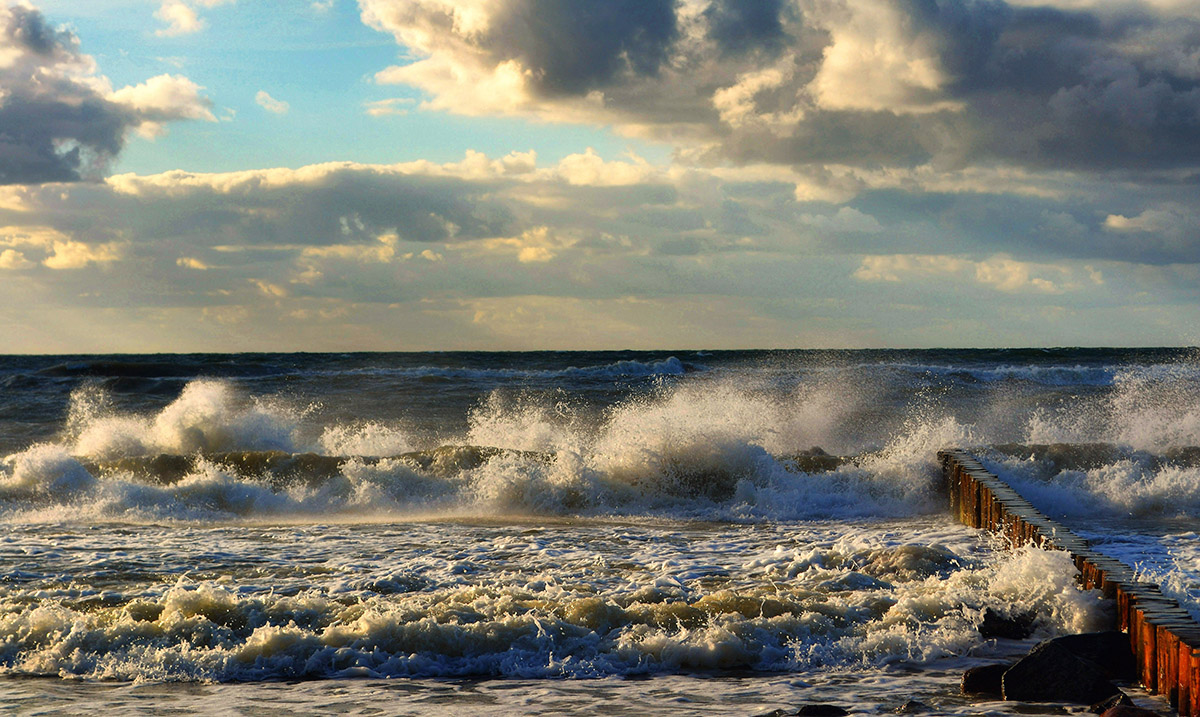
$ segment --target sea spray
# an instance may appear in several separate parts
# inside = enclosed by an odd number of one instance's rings
[[[910,694],[948,715],[996,711],[956,694],[962,668],[1026,651],[1040,637],[1095,628],[1108,614],[1098,595],[1078,590],[1063,555],[1029,550],[1014,553],[945,517],[936,450],[974,444],[990,468],[1009,471],[1043,510],[1087,522],[1092,539],[1194,604],[1200,556],[1187,549],[1195,507],[1193,363],[1185,352],[1064,351],[671,352],[374,354],[138,357],[23,357],[0,360],[0,521],[0,670],[9,675],[56,675],[77,681],[64,697],[51,681],[0,680],[0,698],[37,694],[67,708],[85,696],[120,712],[149,693],[168,699],[179,681],[203,703],[222,707],[241,681],[312,711],[470,693],[509,714],[536,698],[567,711],[595,713],[615,701],[632,706],[695,704],[706,713],[757,704],[763,712],[812,700],[864,704],[889,712]],[[1098,443],[1075,453],[1101,458],[1056,472],[1034,454],[987,452],[996,443],[1028,444],[1035,439]],[[988,611],[1034,615],[1035,636],[1022,643],[982,638],[976,626]]]

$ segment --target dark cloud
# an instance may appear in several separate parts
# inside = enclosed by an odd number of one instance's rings
[[[779,51],[787,40],[781,16],[785,9],[784,0],[715,0],[703,13],[709,24],[708,33],[725,54],[734,54],[759,49],[774,52]]]
[[[25,6],[0,7],[0,54],[8,60],[0,69],[0,184],[20,184],[76,181],[101,177],[112,159],[122,150],[128,133],[148,123],[207,115],[207,110],[194,103],[195,86],[184,78],[160,77],[156,83],[125,90],[127,102],[109,92],[105,78],[96,75],[91,59],[81,53],[77,38],[70,31],[54,29],[37,9]],[[177,104],[182,99],[188,106]]]
[[[0,72],[0,184],[75,181],[102,170],[108,160],[122,149],[126,130],[140,122],[128,110],[109,101],[79,76],[76,68],[85,62],[78,49],[78,41],[70,32],[52,29],[38,10],[21,6],[14,6],[0,12],[0,48],[15,53],[16,60]]]
[[[496,187],[486,182],[469,182],[453,177],[414,176],[360,168],[348,168],[329,171],[308,182],[291,180],[284,184],[265,180],[264,173],[248,173],[231,191],[207,185],[190,190],[187,202],[166,201],[172,185],[143,185],[134,195],[122,195],[112,207],[118,215],[130,215],[121,222],[137,224],[137,234],[158,239],[204,237],[205,244],[313,245],[371,243],[382,233],[394,232],[405,241],[424,242],[466,240],[504,235],[512,231],[514,219],[508,207],[487,198]],[[81,232],[96,216],[78,215],[69,230]]]
[[[9,44],[19,46],[41,55],[70,54],[78,44],[77,40],[70,32],[57,30],[47,25],[44,18],[38,10],[28,7],[14,6],[9,9],[10,18],[3,31]]]
[[[495,20],[483,44],[499,59],[518,59],[531,72],[538,87],[548,94],[580,94],[609,84],[624,74],[654,75],[667,57],[669,49],[677,34],[674,0],[513,0]]]
[[[709,161],[909,167],[932,162],[942,167],[994,164],[1094,171],[1155,170],[1200,166],[1200,15],[1185,8],[1173,12],[1133,3],[1085,8],[1066,2],[1033,7],[996,0],[891,0],[833,3],[804,0],[711,0],[696,14],[669,0],[501,0],[488,6],[482,31],[464,30],[461,21],[448,21],[442,4],[421,1],[361,0],[377,23],[434,58],[441,54],[461,68],[482,60],[488,71],[511,59],[521,64],[531,96],[499,110],[578,122],[594,112],[597,122],[621,124],[640,134],[666,139]],[[407,73],[406,77],[443,98],[450,95],[442,74]],[[595,89],[603,91],[603,105],[580,101]],[[458,95],[447,103],[468,102],[469,95]],[[427,31],[435,18],[443,34]]]

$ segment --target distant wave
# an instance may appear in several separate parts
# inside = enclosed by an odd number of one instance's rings
[[[706,366],[691,362],[685,362],[673,356],[662,360],[650,362],[622,361],[602,365],[541,370],[536,369],[420,366],[399,368],[375,367],[335,372],[341,374],[376,375],[417,379],[428,378],[451,380],[541,379],[590,379],[594,380],[639,378],[657,376],[681,376],[687,373],[708,370]]]

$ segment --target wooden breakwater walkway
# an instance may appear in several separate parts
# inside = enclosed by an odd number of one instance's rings
[[[1140,669],[1140,681],[1148,691],[1165,696],[1182,717],[1200,717],[1200,625],[1174,599],[1164,596],[1156,584],[1135,581],[1135,572],[1129,566],[1093,550],[1086,541],[1042,514],[1001,479],[988,471],[967,451],[945,450],[938,453],[949,494],[951,511],[963,524],[1000,534],[1015,547],[1028,544],[1069,553],[1079,571],[1084,589],[1100,589],[1105,597],[1115,599],[1117,628],[1129,635],[1131,647]]]

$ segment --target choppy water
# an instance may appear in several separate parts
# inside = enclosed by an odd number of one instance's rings
[[[985,608],[1038,613],[1037,638],[1101,625],[1107,608],[1095,595],[1078,591],[1064,556],[1031,551],[1010,552],[946,518],[934,454],[951,445],[1106,442],[1115,453],[1098,462],[1064,468],[1036,455],[980,451],[1044,511],[1063,518],[1159,579],[1195,610],[1200,584],[1200,469],[1179,448],[1200,445],[1200,368],[1185,350],[944,351],[487,353],[46,357],[0,357],[0,700],[20,711],[107,709],[166,713],[179,708],[221,712],[478,713],[742,714],[826,701],[881,714],[915,696],[945,714],[1007,713],[1012,707],[954,695],[962,667],[1029,647],[981,638],[974,625]]]

